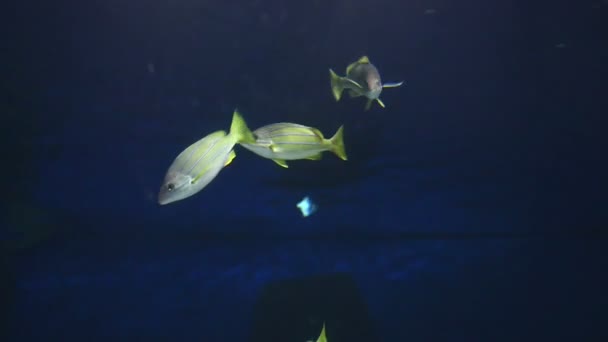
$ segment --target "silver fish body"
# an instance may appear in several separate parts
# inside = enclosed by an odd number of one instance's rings
[[[231,162],[235,155],[233,150],[234,144],[234,140],[227,136],[225,131],[216,131],[193,144],[179,154],[171,165],[166,174],[158,196],[158,200],[159,204],[163,205],[190,197],[205,188],[218,174],[222,168]]]
[[[282,122],[261,127],[252,132],[255,138],[255,143],[241,143],[241,146],[257,154],[262,157],[272,160],[283,167],[287,167],[286,160],[295,160],[304,159],[317,160],[321,158],[321,153],[325,151],[330,151],[334,153],[343,160],[347,159],[344,149],[343,140],[342,127],[340,127],[334,136],[327,140],[318,129],[298,124]]]
[[[346,90],[351,98],[363,96],[367,98],[365,109],[368,110],[374,100],[378,102],[380,106],[384,108],[385,106],[380,97],[383,88],[397,87],[401,86],[404,82],[387,83],[383,84],[378,70],[369,60],[367,56],[363,56],[356,61],[347,66],[345,77],[339,76],[330,68],[330,80],[332,92],[336,101],[340,100],[343,91]]]
[[[163,205],[184,199],[197,193],[207,186],[217,176],[219,172],[235,158],[234,146],[238,143],[245,142],[255,142],[254,138],[240,114],[235,109],[229,134],[224,131],[216,131],[204,137],[188,147],[177,156],[166,173],[158,195],[158,204]]]
[[[382,91],[382,83],[380,75],[377,68],[372,63],[356,63],[347,72],[346,77],[355,82],[344,82],[345,88],[349,90],[349,95],[352,97],[363,96],[373,100],[377,99]]]

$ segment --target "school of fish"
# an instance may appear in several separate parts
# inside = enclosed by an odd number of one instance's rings
[[[235,108],[229,132],[219,130],[211,133],[195,142],[179,153],[167,170],[158,195],[158,204],[164,205],[185,199],[198,193],[215,179],[223,168],[230,164],[236,156],[234,148],[237,144],[263,158],[271,160],[283,168],[288,168],[287,161],[298,160],[320,160],[323,152],[331,152],[344,161],[348,160],[343,139],[344,126],[340,126],[330,138],[326,138],[319,129],[298,123],[282,122],[269,124],[251,131],[239,111]],[[378,69],[370,61],[366,55],[347,66],[344,76],[339,76],[329,68],[331,91],[336,101],[340,100],[344,89],[353,98],[366,97],[365,111],[369,110],[374,100],[384,109],[385,105],[380,98],[383,88],[392,88],[401,86],[404,82],[382,83]],[[323,336],[318,339],[325,340],[323,328]]]

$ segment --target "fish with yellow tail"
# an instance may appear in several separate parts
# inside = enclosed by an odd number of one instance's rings
[[[327,342],[326,334],[325,329],[325,323],[323,323],[322,329],[320,334],[316,341],[311,341],[313,340],[306,341],[309,342]]]
[[[283,123],[272,124],[256,129],[253,133],[255,139],[255,143],[242,142],[240,145],[260,156],[272,160],[279,165],[287,169],[288,166],[285,160],[297,160],[302,159],[317,160],[321,159],[322,152],[329,151],[333,153],[343,160],[347,160],[343,139],[343,125],[339,128],[332,138],[326,139],[320,131],[315,128],[293,123]]]
[[[173,162],[166,173],[165,177],[158,194],[158,204],[163,205],[187,198],[199,192],[211,182],[225,166],[230,164],[236,155],[233,149],[236,143],[256,142],[239,111],[235,109],[229,133],[221,130],[212,133],[199,140],[180,153]]]
[[[380,75],[377,68],[370,62],[368,56],[364,56],[347,66],[345,77],[339,76],[331,69],[329,69],[331,87],[334,98],[339,101],[344,90],[347,90],[350,97],[353,98],[363,96],[368,99],[364,110],[369,110],[373,101],[377,101],[382,108],[386,108],[380,97],[383,88],[387,88],[398,87],[402,85],[404,81],[391,83],[382,83]]]

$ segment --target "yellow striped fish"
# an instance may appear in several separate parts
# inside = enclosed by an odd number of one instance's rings
[[[338,129],[334,136],[329,139],[325,139],[323,135],[319,130],[315,128],[293,123],[283,123],[272,124],[259,128],[253,132],[256,141],[253,143],[239,143],[245,148],[261,156],[272,160],[279,165],[286,168],[288,167],[286,160],[296,160],[300,159],[319,160],[323,151],[331,151],[343,160],[347,160],[343,140],[343,125]]]
[[[214,132],[210,134],[191,145],[178,155],[167,171],[158,195],[158,204],[163,205],[189,197],[200,191],[206,186],[217,176],[221,169],[231,163],[236,156],[233,148],[235,144],[245,142],[255,142],[254,137],[239,112],[235,109],[229,134],[222,130]]]

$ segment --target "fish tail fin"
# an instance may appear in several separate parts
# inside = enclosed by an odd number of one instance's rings
[[[334,136],[329,139],[332,147],[332,152],[338,156],[341,159],[346,161],[347,157],[343,140],[343,125],[339,127],[339,128],[334,135]]]
[[[342,93],[344,89],[341,77],[336,74],[332,69],[329,69],[330,75],[330,79],[332,92],[334,97],[336,101],[339,101],[341,97]]]
[[[233,116],[229,134],[234,136],[236,143],[254,143],[255,139],[252,132],[251,132],[242,116],[236,108],[233,114]]]

